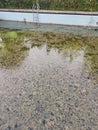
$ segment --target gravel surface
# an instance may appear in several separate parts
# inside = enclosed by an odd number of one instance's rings
[[[84,50],[72,51],[66,51],[66,55],[62,52],[58,53],[57,49],[51,49],[50,52],[45,51],[48,46],[44,45],[39,48],[35,47],[29,50],[29,53],[20,66],[11,69],[11,68],[8,69],[0,68],[0,130],[98,130],[98,84],[94,81],[90,75],[90,71],[85,61],[84,54],[85,54]]]

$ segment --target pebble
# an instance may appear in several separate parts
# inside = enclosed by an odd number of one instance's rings
[[[84,65],[84,60],[82,66],[80,61],[78,64],[78,60],[74,60],[79,58],[79,53],[73,56],[73,61],[66,61],[66,57],[70,58],[66,51],[66,56],[63,56],[54,49],[50,50],[49,54],[47,56],[46,46],[42,46],[44,47],[30,49],[29,54],[19,67],[17,67],[14,69],[4,69],[6,70],[1,72],[2,68],[0,68],[0,91],[3,92],[2,97],[0,100],[0,115],[2,119],[0,117],[0,130],[38,130],[76,130],[97,130],[98,126],[97,117],[98,113],[97,109],[97,101],[98,85],[97,83],[93,83],[91,77],[87,75],[89,75],[88,69],[85,76]],[[8,124],[9,126],[5,128]]]

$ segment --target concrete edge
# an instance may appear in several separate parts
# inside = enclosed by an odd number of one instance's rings
[[[67,25],[63,24],[58,24],[50,23],[40,22],[42,23],[33,22],[27,22],[21,21],[17,21],[13,20],[15,21],[7,20],[0,19],[0,21],[12,22],[15,23],[13,22],[18,23],[22,23],[26,25],[26,24],[30,24],[43,25],[53,25],[57,26],[55,25],[59,26],[59,25],[63,26],[76,27],[86,28],[87,29],[88,27],[88,31],[90,29],[98,29],[98,26],[94,26],[84,25],[77,25],[71,24],[73,25],[65,24]]]
[[[66,11],[52,10],[38,10],[24,9],[0,9],[0,12],[21,12],[25,13],[23,12],[28,13],[38,13],[51,14],[67,14],[80,15],[97,15],[98,17],[98,12],[93,12],[79,11]]]

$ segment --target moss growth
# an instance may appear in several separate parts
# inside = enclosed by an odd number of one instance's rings
[[[12,30],[1,30],[0,32],[1,38],[2,36],[4,48],[1,48],[0,53],[0,64],[7,66],[13,66],[19,62],[23,59],[25,59],[22,57],[25,57],[27,52],[30,49],[26,46],[36,47],[35,46],[39,47],[44,44],[47,44],[47,51],[48,53],[51,49],[52,48],[56,48],[59,52],[62,51],[66,54],[66,50],[72,50],[76,51],[78,50],[85,49],[85,58],[87,62],[87,63],[91,65],[92,73],[98,75],[98,37],[94,36],[84,36],[69,34],[58,33],[54,33],[35,31],[26,31],[16,30],[18,31]]]
[[[10,31],[6,30],[3,31],[1,31],[1,37],[3,38],[4,44],[3,42],[4,46],[0,51],[0,65],[1,67],[10,68],[14,67],[20,64],[22,60],[24,60],[25,57],[27,53],[27,50],[22,49],[23,47],[22,40],[24,39],[19,36],[17,30],[16,32],[11,30]]]
[[[10,31],[5,34],[6,38],[16,39],[17,37],[17,32],[13,31]]]

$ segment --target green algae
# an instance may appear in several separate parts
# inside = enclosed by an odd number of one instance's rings
[[[47,52],[50,52],[52,48],[54,48],[58,50],[58,52],[63,52],[64,55],[66,55],[66,50],[70,50],[74,51],[83,50],[85,51],[85,60],[90,66],[92,70],[92,73],[98,75],[98,37],[96,36],[86,36],[70,34],[58,33],[46,32],[34,31],[12,30],[1,30],[0,33],[1,38],[2,36],[3,42],[3,48],[0,49],[0,64],[4,65],[5,66],[13,66],[25,58],[26,55],[30,48],[37,47],[39,47],[46,43],[47,47]]]
[[[5,38],[16,39],[17,37],[17,32],[13,31],[8,31],[10,32],[6,32],[5,36],[7,37]]]
[[[0,67],[7,68],[12,68],[17,66],[21,64],[21,63],[25,58],[27,54],[27,53],[26,49],[25,51],[21,49],[23,48],[20,46],[13,46],[13,44],[9,44],[9,46],[5,46],[5,48],[3,48],[0,52]]]
[[[86,45],[87,45],[85,56],[86,61],[89,65],[91,68],[91,74],[92,74],[94,79],[98,82],[98,37],[94,36],[91,36],[87,37]]]
[[[3,40],[4,47],[0,49],[0,67],[8,68],[12,68],[16,66],[20,65],[20,64],[25,58],[27,54],[27,50],[22,49],[24,48],[24,45],[22,43],[23,37],[22,39],[19,35],[18,37],[17,30],[16,32],[14,31],[9,31],[5,30],[1,32],[1,36]]]

